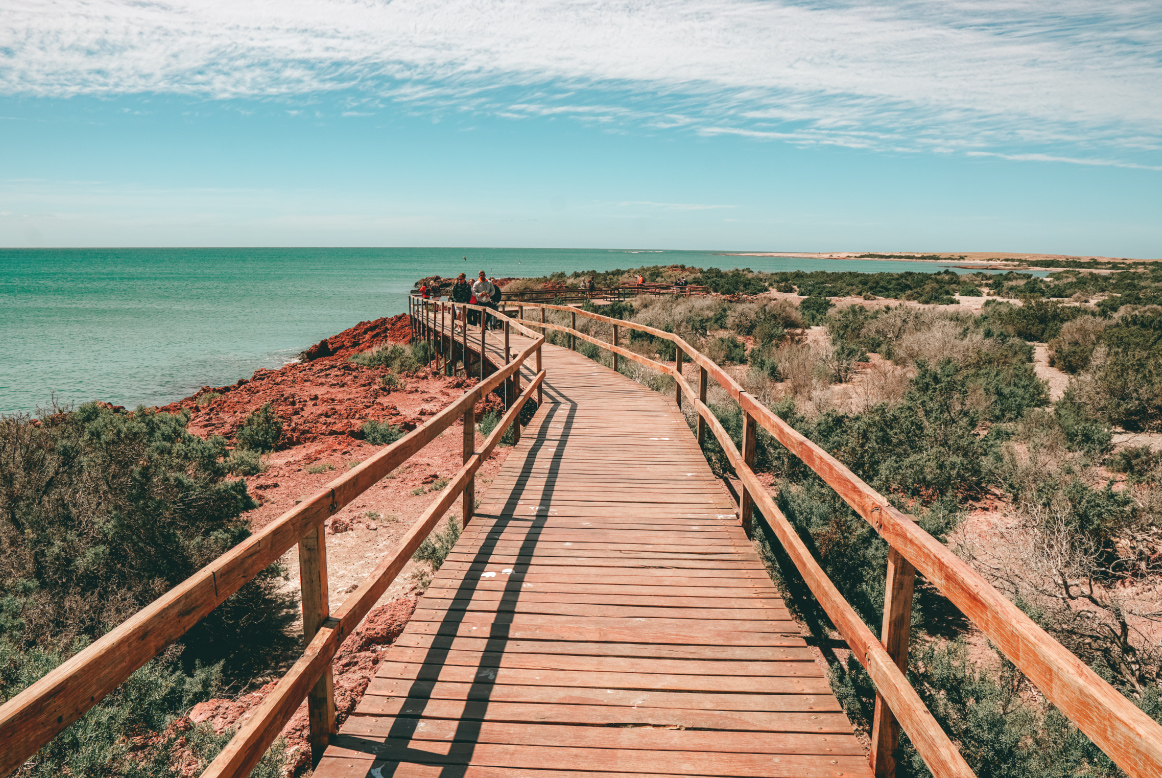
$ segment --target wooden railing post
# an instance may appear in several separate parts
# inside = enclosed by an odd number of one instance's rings
[[[881,638],[882,645],[901,671],[906,672],[908,656],[915,569],[895,548],[889,547],[884,611]],[[871,747],[870,760],[876,778],[894,778],[896,765],[895,754],[899,739],[899,724],[880,694],[877,691],[871,734]]]
[[[475,449],[475,405],[471,404],[464,410],[463,421],[464,432],[463,437],[463,462],[467,463],[474,453]],[[475,476],[473,475],[468,481],[462,493],[462,527],[466,528],[473,515],[475,498],[474,493]]]
[[[485,350],[486,344],[487,316],[486,309],[481,310],[480,337],[480,351],[479,378],[482,382],[485,377]]]
[[[684,352],[681,347],[676,347],[676,370],[679,377],[683,376],[683,362]],[[680,411],[682,407],[682,384],[679,380],[676,387],[676,403]]]
[[[749,468],[753,469],[755,460],[757,427],[755,418],[743,407],[743,423],[741,452],[744,464]],[[752,531],[754,499],[744,483],[740,483],[740,523],[747,535],[750,536]]]
[[[469,308],[462,307],[464,319],[462,325],[461,357],[464,367],[464,374],[465,378],[469,378],[469,353],[467,344],[468,340],[468,318]]]
[[[569,346],[571,350],[576,350],[575,335],[571,332],[569,336]],[[576,331],[576,312],[571,312],[571,329]]]
[[[456,350],[455,335],[457,316],[457,312],[455,303],[451,303],[450,310],[450,329],[448,335],[448,353],[447,362],[451,365],[450,372],[446,370],[446,373],[451,375],[455,373]]]
[[[538,374],[542,372],[542,347],[538,346],[535,353],[535,359],[536,373]],[[543,385],[543,381],[537,386],[538,406],[543,405],[543,393],[542,389]]]
[[[320,524],[306,533],[299,541],[299,558],[304,638],[304,647],[309,645],[323,623],[330,616],[324,527]],[[332,669],[329,665],[308,695],[309,737],[313,763],[318,763],[332,735],[336,733],[336,717],[334,701]]]
[[[434,350],[432,341],[433,335],[432,318],[434,315],[429,302],[423,300],[425,331],[425,340],[427,345],[426,352],[426,359],[429,364],[432,359]]]
[[[616,325],[612,325],[613,332],[612,333],[612,342],[614,346],[619,346],[619,326],[615,324]],[[615,372],[619,372],[619,354],[613,351],[612,358],[612,367]]]
[[[514,389],[513,395],[516,403],[523,404],[521,397],[521,373],[519,368],[514,373],[512,378]],[[516,416],[513,421],[513,439],[514,445],[520,442],[521,426],[520,411],[518,411]]]
[[[442,369],[446,370],[447,361],[445,351],[445,306],[442,300],[437,302],[440,314],[439,323],[439,328],[437,334],[438,340],[436,369]]]
[[[504,362],[506,365],[511,361],[510,354],[510,327],[509,322],[506,318],[503,325],[503,346]],[[505,404],[506,408],[511,406],[512,398],[519,395],[519,390],[514,394],[511,390],[514,381],[510,380],[505,382]]]
[[[706,404],[708,385],[708,372],[705,367],[699,366],[698,398],[701,403]],[[697,419],[697,436],[699,447],[702,448],[705,442],[706,422],[700,413]]]

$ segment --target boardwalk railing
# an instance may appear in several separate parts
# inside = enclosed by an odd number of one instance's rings
[[[539,368],[544,337],[503,316],[497,318],[533,340],[502,365],[425,424],[385,448],[208,565],[0,707],[0,776],[8,775],[140,668],[293,546],[298,544],[306,650],[202,775],[207,776],[247,776],[305,698],[308,702],[311,746],[316,758],[336,729],[331,662],[341,643],[360,623],[455,500],[463,493],[463,522],[467,524],[474,508],[474,475],[511,425],[518,437],[521,406],[540,388],[546,374]],[[397,545],[358,588],[333,612],[329,611],[324,521],[417,453],[459,419],[464,421],[463,466]],[[475,445],[475,404],[504,382],[513,389],[511,406],[478,450]],[[533,356],[539,369],[525,390],[520,389],[520,369]]]
[[[1125,772],[1134,778],[1162,777],[1162,728],[1032,621],[982,577],[828,453],[799,433],[748,393],[720,367],[675,334],[567,306],[517,304],[525,324],[568,334],[571,346],[578,338],[612,353],[615,370],[621,357],[633,360],[675,379],[677,404],[690,401],[698,413],[697,436],[701,444],[709,426],[741,480],[740,521],[749,533],[754,506],[758,507],[806,583],[877,688],[871,739],[871,760],[876,776],[892,776],[900,725],[936,778],[973,775],[967,764],[906,679],[913,582],[917,570],[994,643],[1046,696]],[[836,491],[889,545],[885,604],[879,640],[832,583],[753,471],[757,426],[762,427]],[[706,403],[708,377],[712,377],[740,405],[744,419],[741,452]],[[619,345],[623,330],[635,330],[675,344],[675,363],[661,363]],[[575,329],[578,316],[610,325],[612,342],[604,341]],[[687,359],[698,366],[697,390],[685,380],[681,367]],[[568,313],[572,327],[546,322],[546,310]],[[524,315],[538,312],[539,322]]]
[[[541,289],[504,292],[504,300],[537,303],[576,302],[588,300],[624,300],[640,295],[701,296],[711,294],[711,290],[707,286],[652,283],[622,284],[614,287],[587,289],[576,287],[569,287],[562,289]],[[446,293],[448,289],[446,285],[440,293]]]

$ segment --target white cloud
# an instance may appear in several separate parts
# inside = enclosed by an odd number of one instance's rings
[[[1034,0],[899,2],[874,6],[840,1],[805,4],[776,0],[517,0],[494,2],[486,0],[294,0],[248,5],[232,0],[158,0],[154,2],[0,0],[0,94],[53,96],[163,93],[225,98],[283,98],[339,92],[409,102],[425,110],[465,109],[519,117],[560,115],[583,121],[640,123],[651,128],[687,127],[705,134],[751,134],[794,142],[894,149],[1010,152],[1041,144],[1046,156],[1085,160],[1087,146],[1130,158],[1113,162],[1148,166],[1140,156],[1157,154],[1162,142],[1162,17],[1156,2],[1041,2]],[[1076,146],[1067,154],[1045,150]]]

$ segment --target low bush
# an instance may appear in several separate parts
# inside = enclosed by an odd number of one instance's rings
[[[221,397],[221,394],[217,392],[210,392],[197,397],[196,404],[200,407],[204,407],[213,403],[213,401]]]
[[[76,411],[43,416],[35,426],[26,419],[0,417],[0,699],[7,699],[250,535],[241,513],[255,507],[242,481],[228,479],[229,463],[223,438],[201,439],[185,431],[189,416],[139,409],[131,414],[87,403]],[[293,613],[280,589],[282,570],[272,565],[185,634],[179,643],[145,666],[77,722],[59,735],[22,769],[21,775],[169,776],[176,773],[163,732],[172,719],[197,702],[222,693],[224,685],[242,683],[296,642],[284,630]]]
[[[402,428],[387,421],[367,420],[361,427],[363,438],[368,444],[381,446],[391,444],[402,438],[405,434]]]
[[[802,300],[799,305],[800,312],[808,325],[815,326],[822,323],[827,313],[832,308],[832,303],[827,297],[819,296],[809,296]]]
[[[1075,306],[1067,306],[1058,302],[1035,299],[1026,299],[1022,305],[990,300],[986,302],[982,310],[982,323],[988,329],[999,329],[1027,341],[1046,342],[1058,337],[1064,324],[1068,321],[1088,315],[1089,310]]]
[[[1106,466],[1112,472],[1126,474],[1133,481],[1145,480],[1155,475],[1156,469],[1162,461],[1162,456],[1154,452],[1147,446],[1139,446],[1137,447],[1127,447],[1117,451],[1107,459]]]
[[[412,343],[409,347],[396,344],[381,347],[368,352],[357,353],[350,358],[350,362],[367,367],[387,367],[392,373],[401,374],[408,374],[416,372],[428,362],[428,345],[426,341],[420,340]]]
[[[251,476],[263,472],[267,467],[259,452],[240,448],[232,451],[227,460],[227,469],[230,474],[237,476]]]
[[[277,446],[281,437],[283,423],[274,410],[272,404],[268,402],[250,414],[245,420],[242,427],[236,432],[235,438],[239,447],[259,452],[266,452],[273,451]]]
[[[733,335],[714,338],[706,347],[705,354],[718,365],[741,364],[746,362],[746,346]]]
[[[1045,382],[1037,376],[1031,364],[1020,364],[1002,368],[987,368],[969,372],[966,376],[966,382],[970,388],[975,387],[981,390],[985,400],[982,414],[989,422],[1009,422],[1019,420],[1029,409],[1047,406],[1049,402],[1048,388]]]
[[[448,555],[460,537],[462,530],[461,525],[454,517],[450,517],[443,530],[431,533],[421,544],[413,556],[414,561],[427,563],[433,571],[439,570]]]
[[[380,378],[380,388],[385,392],[389,393],[394,391],[406,390],[407,384],[394,373],[389,373]]]
[[[1048,341],[1049,364],[1067,373],[1076,374],[1088,367],[1094,351],[1098,344],[1098,337],[1110,322],[1094,316],[1082,316],[1062,324],[1058,336]]]

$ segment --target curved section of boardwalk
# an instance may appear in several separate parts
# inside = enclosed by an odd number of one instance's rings
[[[403,634],[386,655],[355,714],[348,719],[315,771],[315,776],[463,776],[470,778],[605,775],[819,777],[871,775],[863,749],[736,519],[734,503],[715,479],[674,402],[565,349],[545,346],[545,402],[508,459],[471,524],[435,578]]]

